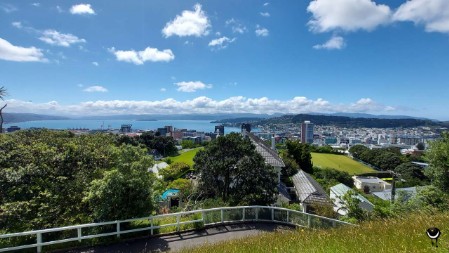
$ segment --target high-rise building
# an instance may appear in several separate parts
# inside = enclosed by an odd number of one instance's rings
[[[131,131],[132,124],[122,124],[120,130],[121,133],[130,133]]]
[[[224,136],[224,125],[217,125],[219,126],[215,126],[215,133],[221,135],[219,136]]]
[[[243,123],[241,126],[242,133],[245,129],[247,132],[251,132],[251,124],[247,123]]]
[[[301,142],[304,143],[309,143],[309,144],[313,143],[314,129],[314,124],[309,121],[303,121],[305,122],[301,123]]]

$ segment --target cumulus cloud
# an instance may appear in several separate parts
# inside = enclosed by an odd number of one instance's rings
[[[268,6],[269,4],[270,3],[266,2],[262,5],[264,6]]]
[[[40,3],[38,2],[34,2],[36,3],[32,3],[32,6],[39,7],[40,5]]]
[[[237,33],[242,34],[246,32],[247,30],[247,28],[239,22],[233,18],[230,19],[225,21],[225,25],[231,27],[233,33]]]
[[[206,14],[202,9],[202,7],[199,3],[194,6],[194,11],[184,10],[181,15],[177,15],[175,19],[167,23],[163,29],[162,32],[165,37],[169,37],[175,35],[180,37],[189,36],[193,36],[200,37],[208,34],[211,26],[210,22]]]
[[[71,105],[62,105],[55,101],[51,101],[47,103],[35,103],[16,100],[6,100],[11,111],[18,112],[57,114],[84,115],[102,115],[125,114],[184,114],[199,113],[203,114],[216,113],[263,113],[271,114],[278,113],[289,114],[323,112],[356,112],[375,113],[390,112],[396,108],[379,104],[369,98],[364,98],[350,104],[335,104],[320,98],[315,100],[304,97],[294,97],[288,100],[273,100],[266,97],[256,98],[248,98],[241,96],[231,97],[221,100],[215,100],[204,96],[200,96],[191,100],[179,101],[172,98],[163,100],[149,101],[128,101],[124,100],[98,101],[89,101]]]
[[[0,59],[9,61],[26,62],[45,62],[49,61],[44,57],[42,50],[34,47],[27,47],[29,48],[24,47],[16,46],[12,44],[6,40],[0,38]]]
[[[255,32],[257,36],[261,37],[265,37],[269,35],[269,30],[258,25],[257,24]]]
[[[396,21],[410,21],[416,24],[424,24],[426,32],[434,32],[449,33],[449,0],[410,0],[401,5],[393,15],[393,19]]]
[[[174,84],[178,86],[177,90],[183,92],[195,92],[198,90],[213,88],[211,84],[204,84],[203,82],[199,81],[192,81],[186,82],[182,81],[184,82],[179,82]]]
[[[260,15],[264,17],[270,17],[270,13],[266,12],[260,12]]]
[[[99,66],[99,63],[97,62],[93,62],[91,63],[95,66]]]
[[[117,50],[113,47],[108,50],[116,56],[117,61],[121,61],[133,63],[137,65],[142,65],[145,61],[158,62],[168,62],[174,60],[175,57],[173,53],[170,49],[159,50],[155,48],[148,47],[141,51],[129,50],[128,51],[122,50]]]
[[[233,38],[231,39],[225,36],[220,38],[214,39],[213,40],[209,42],[208,46],[214,48],[219,49],[223,49],[227,47],[228,45],[236,40],[236,38]]]
[[[19,29],[23,28],[22,23],[20,22],[14,22],[10,23],[13,24],[11,25]]]
[[[369,31],[374,29],[380,25],[388,24],[391,20],[391,11],[389,7],[381,4],[377,4],[371,0],[314,0],[309,3],[307,10],[312,14],[312,18],[308,23],[310,29],[315,32],[326,32],[336,30],[350,31],[365,30]]]
[[[319,44],[312,47],[315,49],[328,49],[326,50],[342,49],[345,45],[345,43],[344,38],[343,38],[339,36],[333,36],[333,37],[323,44]]]
[[[95,12],[92,8],[90,4],[79,4],[77,5],[73,5],[70,9],[70,13],[74,14],[83,15],[94,15],[95,13]]]
[[[80,43],[85,43],[86,41],[85,39],[79,38],[76,36],[72,34],[65,34],[58,32],[59,31],[49,29],[42,32],[42,36],[39,39],[44,42],[51,45],[61,46],[65,47],[69,47],[73,44]]]
[[[108,92],[108,91],[105,87],[96,85],[95,86],[91,86],[84,89],[83,90],[83,91],[92,93],[93,92]]]
[[[161,93],[162,92],[166,92],[168,90],[165,88],[160,88]]]

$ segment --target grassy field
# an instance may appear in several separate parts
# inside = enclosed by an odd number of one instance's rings
[[[375,170],[360,163],[346,156],[342,155],[329,154],[319,153],[312,153],[312,159],[313,165],[323,168],[332,168],[338,170],[347,172],[352,175],[370,172],[374,172]]]
[[[415,214],[406,217],[389,220],[382,220],[363,223],[356,227],[344,227],[336,229],[322,230],[317,230],[301,229],[293,231],[265,233],[259,236],[250,237],[236,240],[228,241],[213,245],[206,245],[196,248],[185,249],[183,252],[209,252],[213,253],[232,252],[305,252],[316,253],[377,252],[414,253],[445,252],[449,251],[449,230],[449,213],[440,213],[431,215]],[[430,240],[425,233],[426,229],[433,226],[437,227],[443,231],[439,241],[439,248],[433,247]]]
[[[174,162],[182,162],[186,163],[192,167],[193,167],[194,161],[193,163],[193,158],[200,149],[202,149],[202,147],[198,148],[197,148],[184,152],[177,156],[171,157],[170,158],[174,164]]]

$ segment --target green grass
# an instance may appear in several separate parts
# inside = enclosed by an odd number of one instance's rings
[[[375,172],[375,170],[352,159],[346,156],[342,155],[329,154],[321,153],[312,153],[312,159],[313,165],[323,168],[332,168],[341,171],[347,172],[352,175],[366,173],[371,172]]]
[[[268,232],[256,236],[222,242],[217,244],[207,244],[197,248],[186,248],[182,252],[220,253],[227,252],[305,252],[316,253],[377,252],[414,253],[445,252],[449,251],[449,230],[449,213],[441,213],[430,215],[420,213],[416,213],[405,217],[387,220],[380,220],[362,223],[357,227],[342,227],[335,229],[321,230],[299,229],[294,231]],[[433,226],[437,227],[443,231],[439,241],[439,248],[432,247],[431,242],[425,233],[426,229]]]
[[[199,147],[180,154],[181,155],[170,157],[170,158],[172,161],[172,163],[179,162],[183,162],[187,164],[192,167],[194,163],[193,160],[194,157],[199,150],[204,149],[201,147]]]

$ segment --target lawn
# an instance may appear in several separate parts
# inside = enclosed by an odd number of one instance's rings
[[[352,175],[371,172],[375,172],[375,170],[352,159],[346,156],[342,155],[329,154],[319,153],[312,153],[312,159],[313,165],[323,168],[332,168],[341,171],[347,172]]]
[[[187,248],[181,252],[215,253],[236,252],[250,253],[255,252],[287,252],[340,253],[351,252],[358,253],[373,252],[388,253],[392,252],[399,253],[409,253],[448,252],[449,246],[449,234],[443,232],[449,229],[448,223],[449,215],[446,213],[434,213],[430,216],[429,213],[416,213],[411,215],[395,219],[374,221],[362,223],[357,227],[343,227],[336,229],[321,230],[299,229],[295,231],[277,232],[269,232],[256,236],[213,244],[207,244],[197,248]],[[430,240],[426,234],[426,229],[432,226],[437,227],[443,231],[442,235],[438,241],[439,247],[433,247]]]
[[[193,159],[196,154],[199,150],[203,149],[201,146],[200,148],[197,148],[184,152],[183,151],[180,155],[171,157],[170,158],[172,162],[172,163],[179,162],[183,162],[193,167],[194,161],[193,163]]]

